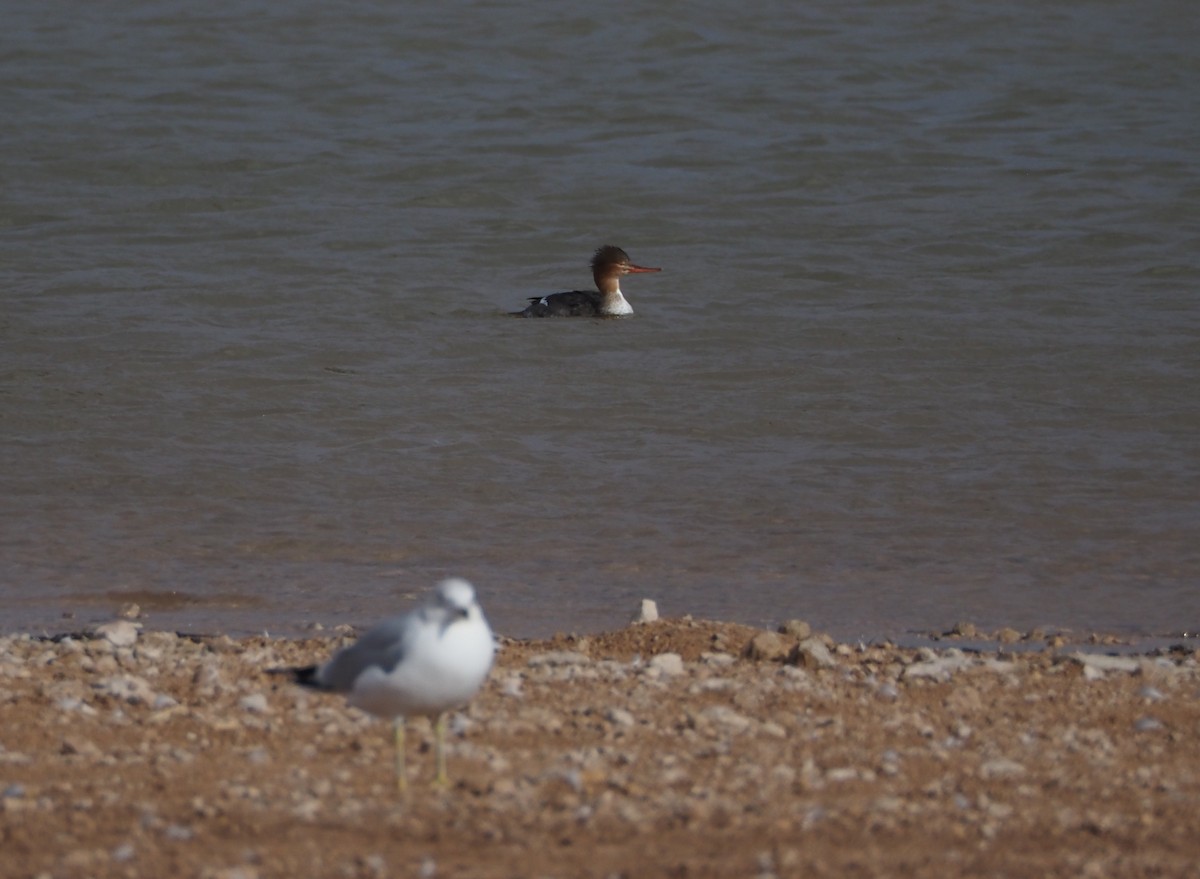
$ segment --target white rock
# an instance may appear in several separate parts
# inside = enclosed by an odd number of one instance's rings
[[[656,669],[658,673],[667,676],[675,676],[684,673],[684,664],[681,656],[676,653],[663,653],[655,656],[648,662],[648,667],[652,669]]]
[[[739,732],[748,728],[752,722],[749,718],[724,705],[713,705],[701,711],[698,716],[713,726],[722,727],[730,731]]]
[[[630,727],[634,726],[636,722],[634,717],[629,711],[619,708],[611,708],[606,711],[605,716],[608,721],[618,726],[626,727]]]
[[[1115,672],[1135,673],[1139,671],[1141,666],[1139,660],[1132,657],[1114,656],[1076,652],[1070,658],[1084,666],[1085,670],[1091,668],[1102,672],[1117,671]]]
[[[635,624],[653,622],[659,620],[659,615],[656,602],[650,599],[642,599],[639,607],[630,621]]]
[[[761,728],[761,732],[768,737],[782,739],[787,738],[787,731],[783,726],[773,721],[763,721]]]
[[[123,675],[105,678],[92,685],[98,692],[123,700],[131,704],[152,704],[155,695],[153,690],[145,679],[132,675]]]
[[[524,694],[522,689],[523,683],[521,676],[518,674],[510,674],[501,681],[500,686],[500,691],[504,696],[518,699],[523,698]]]
[[[982,763],[979,769],[979,776],[985,779],[1018,777],[1025,774],[1026,770],[1023,765],[1007,758],[998,758]]]
[[[259,714],[267,713],[270,709],[266,696],[260,692],[242,697],[238,702],[242,710],[250,713]]]
[[[585,654],[573,651],[551,651],[531,656],[527,662],[528,667],[548,667],[578,665],[586,664],[591,661]]]
[[[119,619],[98,626],[92,631],[96,636],[104,639],[116,647],[130,647],[137,641],[140,625],[125,619]]]
[[[65,696],[56,700],[54,704],[59,710],[66,711],[78,711],[83,714],[91,716],[95,716],[97,712],[94,708],[86,703],[82,699],[72,696]]]
[[[916,678],[926,678],[941,681],[949,680],[954,673],[970,667],[973,662],[958,650],[949,650],[945,655],[941,656],[934,655],[924,661],[915,663],[906,667],[902,675],[905,679]]]
[[[808,668],[833,668],[838,664],[824,643],[819,637],[814,636],[801,641],[794,650],[795,662]]]
[[[856,780],[859,776],[858,770],[852,767],[839,767],[830,769],[825,774],[825,779],[830,782],[843,782]]]

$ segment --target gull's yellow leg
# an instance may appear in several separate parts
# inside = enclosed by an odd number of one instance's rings
[[[437,769],[436,784],[441,787],[445,787],[449,784],[445,758],[444,743],[446,724],[445,713],[437,715],[434,725],[436,765]]]
[[[406,793],[407,789],[405,750],[405,721],[404,716],[394,718],[395,764],[396,776],[398,792],[402,795]]]

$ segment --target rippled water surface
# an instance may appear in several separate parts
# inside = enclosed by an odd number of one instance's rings
[[[664,610],[764,624],[797,615],[845,637],[944,627],[956,621],[1177,632],[1200,626],[1200,29],[1191,4],[862,2],[819,4],[632,3],[620,14],[589,4],[117,3],[38,3],[7,10],[0,55],[0,627],[67,628],[136,600],[157,627],[289,631],[310,621],[361,623],[395,611],[442,574],[475,579],[497,629],[517,635],[618,626],[645,595]],[[513,320],[525,297],[588,285],[590,251],[608,242],[665,271],[623,283],[637,315],[621,320]]]

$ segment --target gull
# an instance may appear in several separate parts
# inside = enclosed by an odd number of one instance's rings
[[[439,583],[427,604],[405,615],[382,622],[322,664],[270,670],[289,675],[296,684],[318,690],[345,694],[348,704],[376,716],[394,720],[396,782],[401,793],[406,791],[405,720],[411,716],[429,716],[434,722],[437,783],[444,787],[448,781],[444,756],[445,712],[464,706],[477,693],[492,666],[495,650],[495,640],[475,595],[474,587],[463,578],[450,578]]]

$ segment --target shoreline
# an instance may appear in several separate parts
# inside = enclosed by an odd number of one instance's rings
[[[502,641],[496,665],[477,700],[450,720],[450,788],[431,790],[431,735],[425,722],[411,723],[408,799],[400,801],[392,785],[389,726],[345,707],[341,698],[310,693],[264,674],[266,668],[321,660],[352,636],[349,626],[305,638],[192,636],[141,630],[125,619],[89,637],[0,636],[0,836],[6,853],[0,876],[174,876],[244,879],[286,876],[752,875],[767,876],[1030,874],[1049,876],[1185,876],[1200,856],[1200,751],[1200,652],[1193,641],[1134,655],[1119,636],[1090,635],[1053,645],[1020,638],[993,651],[968,627],[934,645],[844,644],[793,623],[784,633],[685,618],[639,623],[606,633]]]

